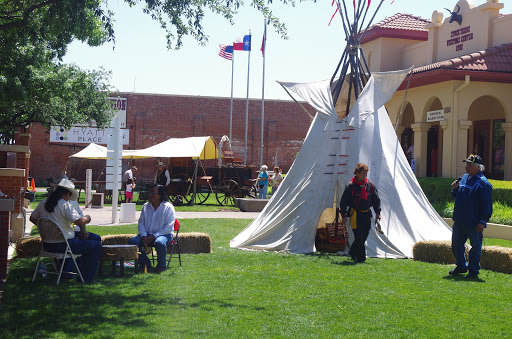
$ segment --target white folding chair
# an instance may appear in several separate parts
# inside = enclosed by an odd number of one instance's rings
[[[58,224],[50,218],[43,217],[38,220],[37,225],[38,230],[41,237],[41,248],[34,272],[32,281],[34,281],[38,272],[42,256],[50,258],[51,263],[55,271],[49,271],[46,273],[58,275],[57,284],[59,284],[66,259],[71,258],[75,266],[77,273],[73,272],[67,272],[65,273],[78,274],[83,284],[84,281],[81,272],[76,262],[76,258],[82,255],[73,253],[67,240],[64,236],[64,233]],[[46,251],[43,247],[44,243],[66,243],[66,248],[63,253]],[[60,270],[56,267],[55,259],[61,259]]]

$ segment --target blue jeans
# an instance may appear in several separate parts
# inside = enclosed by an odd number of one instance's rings
[[[267,195],[268,185],[263,185],[263,187],[259,186],[259,199],[267,199]]]
[[[76,259],[78,265],[82,274],[82,276],[85,282],[92,282],[94,278],[102,252],[101,238],[99,235],[92,233],[88,233],[89,235],[88,240],[81,239],[80,232],[75,232],[75,238],[67,240],[73,253],[78,254],[82,254],[82,256]],[[65,243],[44,243],[44,249],[53,252],[59,252],[63,253],[65,251],[66,247]],[[72,259],[66,259],[64,266],[63,271],[72,273],[74,265]],[[70,276],[63,274],[63,279]]]
[[[463,269],[467,267],[471,275],[479,275],[481,252],[482,248],[483,232],[476,232],[476,228],[455,222],[453,226],[452,239],[452,251],[455,258],[457,267]],[[465,249],[465,242],[469,239],[472,247],[469,253],[469,265],[466,264]]]
[[[171,242],[173,238],[173,234],[169,234],[163,235],[157,237],[154,242],[149,245],[155,247],[157,254],[157,267],[163,268],[166,267],[166,263],[167,245]],[[147,256],[144,250],[144,246],[142,242],[142,238],[139,233],[138,235],[134,237],[129,240],[129,244],[134,245],[138,245],[141,254],[139,258],[139,262],[141,265],[145,264],[151,267],[151,261]]]

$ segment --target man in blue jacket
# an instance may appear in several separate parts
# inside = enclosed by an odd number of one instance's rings
[[[452,219],[454,220],[452,239],[452,250],[456,260],[456,268],[449,272],[450,275],[456,275],[469,272],[465,278],[472,279],[478,278],[479,271],[483,236],[483,231],[492,214],[492,186],[482,172],[485,170],[481,156],[472,154],[463,162],[466,162],[466,174],[452,183],[452,188],[451,192],[455,199],[454,211]],[[472,247],[469,253],[469,265],[466,264],[465,249],[465,244],[468,238]]]

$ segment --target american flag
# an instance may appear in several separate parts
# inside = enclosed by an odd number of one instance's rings
[[[229,45],[225,45],[221,44],[220,46],[219,44],[220,50],[219,56],[229,60],[232,60],[233,54],[233,46]]]

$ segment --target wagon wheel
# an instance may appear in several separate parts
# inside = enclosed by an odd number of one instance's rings
[[[248,192],[248,196],[251,198],[257,198],[258,196],[258,186],[256,181],[254,184],[254,185],[251,186]]]
[[[240,188],[237,182],[231,179],[227,179],[218,184],[216,191],[216,199],[220,205],[229,205],[234,206],[235,198],[240,196]]]
[[[167,187],[168,194],[171,201],[174,203],[175,197],[179,195],[183,197],[183,203],[186,204],[190,203],[192,197],[191,193],[193,193],[193,182],[188,174],[184,173],[180,173],[173,175],[171,182]],[[178,179],[180,181],[172,181]]]
[[[209,197],[212,190],[211,186],[208,182],[208,184],[198,185],[196,187],[196,193],[194,201],[194,204],[203,204]],[[190,194],[191,194],[192,197],[193,192],[193,190]]]

